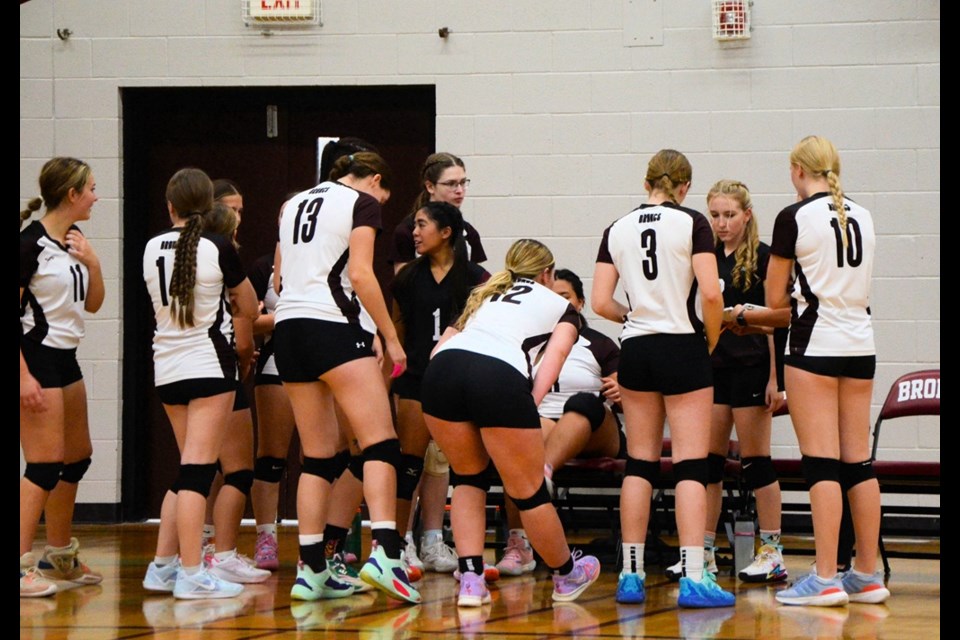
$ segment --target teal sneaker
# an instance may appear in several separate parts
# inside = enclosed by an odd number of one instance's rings
[[[345,563],[341,554],[337,553],[327,560],[329,572],[340,582],[352,585],[355,593],[362,593],[370,591],[374,588],[360,579],[357,570]]]
[[[383,591],[388,595],[400,600],[415,604],[420,604],[421,600],[420,592],[410,584],[402,559],[392,559],[387,557],[383,549],[374,541],[370,556],[360,571],[359,577],[368,584]]]
[[[681,577],[679,582],[680,588],[678,600],[678,606],[692,608],[708,608],[734,606],[736,597],[731,593],[724,590],[718,585],[715,578],[711,572],[704,570],[702,582],[697,582],[687,577]]]
[[[849,601],[849,597],[839,576],[829,579],[821,579],[814,572],[799,579],[790,587],[776,593],[775,598],[780,604],[804,606],[839,606],[846,605]]]
[[[616,602],[624,604],[639,604],[645,602],[645,586],[644,584],[645,576],[632,573],[621,573],[619,576],[616,594]]]
[[[297,568],[297,576],[290,595],[292,599],[308,601],[313,601],[321,599],[333,599],[347,597],[354,593],[354,587],[337,579],[329,570],[325,569],[319,573],[315,573],[308,565],[300,561]]]
[[[880,574],[864,574],[853,570],[839,574],[844,591],[848,594],[849,602],[856,603],[878,604],[887,600],[891,593],[885,586]]]

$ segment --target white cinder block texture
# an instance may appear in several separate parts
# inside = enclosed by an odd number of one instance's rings
[[[53,82],[48,79],[20,79],[19,84],[20,114],[21,119],[26,118],[49,118],[53,116]]]
[[[44,158],[52,155],[54,147],[54,119],[20,119],[20,143],[21,157],[30,156],[28,157]]]
[[[573,74],[518,74],[512,76],[513,86],[513,112],[518,113],[552,113],[579,114],[590,111],[590,78],[589,74],[575,73]]]
[[[918,101],[920,105],[929,105],[940,106],[940,64],[931,64],[929,65],[923,65],[918,67]]]
[[[876,147],[897,149],[912,148],[938,148],[940,144],[940,107],[916,107],[908,108],[877,109],[875,122],[877,130]]]
[[[58,29],[70,28],[76,38],[98,38],[125,37],[130,35],[130,19],[131,3],[108,0],[55,0],[54,5],[54,26]]]
[[[475,73],[499,73],[544,72],[550,70],[552,63],[552,49],[553,41],[552,34],[548,32],[511,32],[507,33],[481,33],[473,35],[472,40],[475,51]]]
[[[940,20],[926,20],[924,21],[901,21],[880,23],[876,25],[875,31],[877,63],[900,64],[904,61],[936,63],[940,61]]]
[[[451,115],[470,114],[509,114],[514,112],[514,78],[501,74],[488,75],[466,74],[461,76],[455,75],[446,75],[436,78],[437,94],[437,112]]]
[[[36,39],[21,39],[19,67],[20,78],[49,78],[53,68],[52,40],[45,38]]]
[[[188,37],[168,38],[167,55],[170,75],[177,77],[194,77],[215,75],[222,77],[242,76],[244,72],[243,55],[245,48],[252,48],[251,39],[235,37],[200,38]]]
[[[50,122],[55,122],[56,154],[77,157],[89,161],[92,152],[93,128],[93,121],[86,118],[77,118],[75,119],[58,119]]]
[[[128,0],[130,26],[129,35],[136,37],[165,37],[173,35],[188,36],[201,36],[205,34],[206,12],[205,2],[174,2],[151,0]],[[237,3],[234,20],[240,21],[239,3]]]
[[[163,38],[126,38],[124,39],[100,39],[93,41],[92,48],[93,74],[98,77],[167,77],[167,40]]]

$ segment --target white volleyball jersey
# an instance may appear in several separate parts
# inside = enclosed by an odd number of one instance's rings
[[[558,322],[569,322],[580,328],[579,315],[566,299],[532,280],[518,279],[506,293],[488,298],[471,317],[462,331],[445,342],[437,351],[459,349],[493,357],[508,363],[524,376],[532,379],[532,366],[529,354],[548,341]]]
[[[696,253],[713,253],[714,241],[709,221],[699,212],[669,202],[657,205],[642,205],[614,223],[605,230],[596,262],[611,263],[617,268],[630,311],[620,339],[656,334],[686,334],[702,332],[702,322],[695,315],[696,284],[692,264],[692,256]]]
[[[771,254],[794,261],[794,281],[791,292],[792,315],[786,354],[817,356],[866,356],[875,354],[869,302],[876,238],[871,213],[849,199],[844,200],[847,216],[847,247],[843,246],[840,225],[831,196],[827,193],[819,193],[786,208],[777,215],[771,245]]]
[[[66,247],[48,235],[44,226],[38,221],[34,221],[20,233],[20,287],[24,290],[20,305],[21,335],[49,347],[60,349],[75,349],[84,335],[84,307],[89,281],[89,272],[87,267],[69,253]],[[72,230],[80,231],[73,225]]]
[[[381,229],[381,207],[373,197],[336,182],[325,182],[292,198],[284,206],[279,230],[280,240],[282,285],[276,312],[276,322],[297,318],[306,318],[361,325],[361,307],[348,276],[349,238],[353,229],[362,226]]]
[[[538,409],[540,415],[557,421],[563,414],[563,408],[568,399],[578,393],[587,392],[598,396],[602,384],[601,379],[617,372],[619,361],[619,348],[614,341],[594,329],[588,327],[581,330],[580,336],[564,363],[557,381],[543,399]],[[534,366],[534,376],[539,365]]]
[[[176,244],[182,228],[173,228],[160,233],[149,240],[144,250],[143,265],[144,279],[154,307],[156,322],[153,344],[156,386],[184,380],[199,378],[236,378],[236,359],[233,343],[233,332],[229,302],[226,298],[226,289],[237,286],[247,279],[235,248],[225,237],[214,234],[202,234],[197,247],[196,283],[194,289],[194,326],[180,327],[171,311],[169,290],[174,265]]]

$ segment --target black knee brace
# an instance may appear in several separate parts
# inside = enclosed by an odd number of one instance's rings
[[[563,413],[572,412],[582,415],[589,421],[590,427],[592,432],[597,431],[603,423],[605,416],[605,409],[604,402],[595,394],[584,392],[572,395],[565,403],[563,409]]]
[[[349,459],[348,468],[357,480],[363,481],[363,466],[364,460],[362,455],[351,455]]]
[[[678,485],[681,481],[693,481],[701,483],[706,488],[709,470],[708,458],[701,458],[697,459],[687,459],[673,464],[673,472],[675,481]]]
[[[398,469],[401,461],[401,450],[399,440],[395,438],[376,443],[363,450],[363,456],[364,462],[371,461],[377,461],[384,462]]]
[[[708,483],[711,484],[719,483],[723,481],[726,459],[724,455],[709,453],[707,458],[708,468]]]
[[[536,492],[531,496],[525,499],[521,499],[510,496],[510,498],[514,503],[519,511],[525,511],[533,509],[542,505],[552,503],[545,479]]]
[[[652,485],[656,485],[659,480],[660,472],[660,461],[650,461],[632,458],[628,455],[626,460],[625,471],[625,476],[634,476],[642,478],[646,480]]]
[[[314,458],[305,456],[303,462],[302,469],[302,473],[319,477],[332,484],[336,479],[338,475],[336,472],[337,467],[335,456],[327,458]]]
[[[754,490],[762,488],[777,482],[777,474],[771,459],[769,456],[753,456],[749,457],[744,457],[742,461],[742,473],[745,486],[749,489]]]
[[[489,491],[490,485],[489,476],[486,469],[477,474],[463,475],[458,474],[451,468],[449,473],[451,486],[456,487],[462,485],[471,486],[480,489],[485,492]]]
[[[243,469],[224,475],[224,484],[233,487],[245,495],[248,495],[252,486],[254,478],[254,474],[253,470],[247,469]]]
[[[424,467],[424,459],[415,455],[407,454],[402,454],[401,459],[401,463],[397,473],[397,498],[404,500],[411,500],[421,477]]]
[[[265,456],[259,457],[255,460],[254,473],[254,478],[257,480],[275,484],[280,482],[287,464],[285,459]]]
[[[60,479],[66,482],[76,484],[80,482],[93,461],[88,457],[82,460],[70,463],[65,463],[61,471]]]
[[[839,459],[817,457],[802,455],[801,462],[804,477],[809,488],[822,481],[840,482],[840,463]]]
[[[348,467],[350,460],[350,453],[348,449],[340,451],[334,456],[335,464],[336,478],[338,479]]]
[[[876,476],[871,459],[855,463],[840,463],[840,483],[842,488],[845,492],[862,482],[876,478]]]
[[[207,464],[180,464],[178,476],[170,490],[175,493],[181,491],[191,491],[200,494],[205,498],[209,496],[210,489],[217,472],[217,463],[211,463]]]
[[[25,469],[24,477],[31,482],[45,491],[51,491],[55,488],[59,481],[64,464],[60,462],[34,463],[27,462]]]

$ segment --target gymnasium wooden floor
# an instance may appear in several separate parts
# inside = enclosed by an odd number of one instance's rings
[[[844,608],[790,608],[777,606],[773,598],[774,587],[737,585],[730,576],[720,577],[722,586],[737,589],[737,607],[711,610],[679,610],[675,604],[676,588],[652,568],[647,579],[648,601],[636,607],[615,604],[617,569],[606,565],[599,581],[575,603],[555,606],[550,600],[551,584],[545,572],[501,580],[492,591],[493,603],[479,609],[458,609],[454,603],[458,584],[449,576],[429,573],[422,584],[424,603],[416,607],[403,606],[380,595],[362,594],[342,600],[292,604],[288,593],[295,575],[296,536],[294,528],[281,528],[281,571],[263,584],[248,586],[240,598],[215,601],[177,601],[169,596],[147,594],[140,584],[155,543],[156,525],[79,526],[75,533],[82,542],[82,559],[106,576],[101,586],[83,587],[46,599],[20,599],[20,638],[59,639],[156,638],[242,639],[316,637],[378,639],[399,638],[507,638],[511,639],[575,637],[626,638],[871,638],[921,640],[940,637],[940,560],[892,560],[893,572],[889,586],[894,595],[886,605],[854,605]],[[809,570],[810,556],[788,556],[788,569],[793,577]],[[253,551],[251,526],[241,537],[241,551]]]

